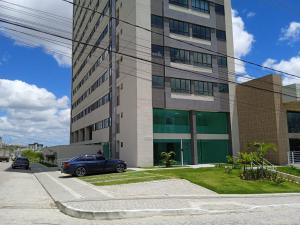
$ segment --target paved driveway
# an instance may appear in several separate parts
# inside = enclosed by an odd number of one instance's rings
[[[0,225],[29,225],[33,224],[38,225],[46,224],[53,225],[78,225],[76,224],[89,225],[99,224],[106,225],[165,225],[176,224],[180,225],[217,224],[299,224],[300,218],[299,196],[284,197],[254,198],[225,198],[218,198],[218,205],[214,199],[208,200],[203,199],[201,204],[207,208],[211,207],[215,209],[224,205],[229,202],[233,202],[241,204],[249,203],[254,204],[260,203],[260,207],[249,211],[230,212],[228,211],[206,213],[202,215],[192,216],[154,217],[143,219],[129,219],[110,221],[94,221],[78,219],[67,216],[59,212],[55,207],[54,203],[38,180],[32,173],[21,170],[9,170],[9,164],[0,163]],[[55,177],[53,173],[59,175],[55,172],[37,173],[37,177],[41,178],[48,183],[48,187],[53,187],[62,190],[67,187],[66,193],[70,190],[69,197],[86,197],[85,192],[90,187],[86,186],[85,190],[79,190],[80,188],[73,186],[68,186],[71,179]],[[62,185],[53,180],[59,180],[64,179]],[[101,197],[109,199],[109,197],[103,192]],[[102,193],[95,189],[93,193]],[[53,175],[53,179],[49,177]]]

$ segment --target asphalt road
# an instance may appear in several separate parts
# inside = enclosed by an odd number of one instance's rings
[[[52,200],[42,186],[31,172],[20,170],[10,170],[10,163],[0,163],[0,225],[75,225],[79,224],[84,225],[92,225],[96,224],[107,225],[163,225],[177,224],[179,225],[218,224],[281,224],[300,224],[300,214],[299,197],[292,196],[287,199],[288,204],[284,203],[280,204],[280,197],[274,197],[274,204],[270,204],[270,202],[266,205],[250,211],[242,212],[232,212],[210,213],[201,215],[193,216],[159,217],[154,217],[143,219],[129,219],[109,221],[95,221],[78,219],[67,216],[59,212],[56,208]],[[223,203],[227,203],[226,198]]]

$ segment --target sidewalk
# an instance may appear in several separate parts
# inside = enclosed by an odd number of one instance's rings
[[[90,219],[114,219],[133,218],[168,215],[170,216],[179,215],[226,213],[257,210],[263,207],[293,207],[300,210],[300,194],[250,195],[219,195],[202,187],[193,184],[187,181],[174,179],[141,183],[99,187],[86,183],[76,178],[70,177],[62,174],[58,171],[47,171],[47,168],[36,164],[33,168],[34,175],[52,198],[60,211],[72,217]]]

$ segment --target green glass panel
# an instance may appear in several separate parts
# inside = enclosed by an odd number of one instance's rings
[[[196,113],[197,133],[206,134],[228,134],[228,118],[227,113],[222,113],[204,112],[198,112]]]
[[[106,159],[110,159],[110,150],[109,143],[105,143],[103,146],[103,153]]]
[[[160,109],[153,109],[153,125],[154,133],[190,133],[190,125],[189,112],[187,111],[172,110]]]
[[[203,140],[199,141],[198,139],[197,143],[198,163],[223,163],[227,162],[226,156],[229,155],[229,144],[227,140]]]
[[[154,165],[161,165],[161,153],[164,152],[174,151],[176,155],[174,160],[176,161],[176,164],[180,165],[181,163],[181,149],[180,151],[181,144],[181,140],[177,139],[178,140],[154,140]],[[191,144],[191,140],[183,140],[183,161],[185,165],[191,164],[192,162]]]

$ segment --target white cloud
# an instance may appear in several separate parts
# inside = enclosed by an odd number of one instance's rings
[[[287,73],[294,74],[298,76],[300,76],[300,55],[291,58],[287,60],[281,60],[279,63],[277,60],[269,58],[263,64],[263,66],[271,68],[276,70],[283,71]],[[300,83],[300,78],[295,77],[286,75],[283,78],[283,84],[286,85],[292,84],[295,83]]]
[[[246,16],[248,17],[246,18],[251,18],[256,16],[256,13],[254,12],[248,12]]]
[[[255,77],[248,75],[244,75],[240,76],[242,75],[237,75],[237,81],[238,83],[242,83],[255,79]]]
[[[0,116],[0,136],[3,136],[8,139],[13,143],[26,144],[33,142],[40,142],[46,145],[67,144],[69,141],[69,131],[70,115],[69,100],[67,96],[58,99],[54,94],[43,88],[17,80],[10,80],[0,79],[0,109],[2,113]]]
[[[300,41],[300,22],[296,22],[294,21],[290,23],[288,27],[282,29],[282,31],[281,36],[279,40],[283,41],[287,41],[291,44],[295,42]]]
[[[0,2],[0,11],[1,17],[7,20],[24,24],[29,26],[48,31],[70,38],[72,37],[72,5],[62,1],[43,0],[41,5],[41,0],[10,0],[9,3],[5,2]],[[15,40],[15,44],[30,47],[40,47],[44,49],[45,53],[52,55],[59,65],[65,67],[71,67],[71,42],[69,41],[51,36],[34,31],[30,31],[26,29],[2,23],[0,24],[4,27],[17,30],[18,32],[1,28],[0,32],[5,35]],[[19,32],[22,32],[31,33],[28,35]],[[29,8],[35,9],[33,11]],[[24,7],[16,6],[20,5]]]
[[[244,57],[249,54],[252,48],[254,41],[254,36],[246,30],[245,24],[243,20],[239,15],[238,17],[238,12],[235,10],[233,10],[232,13],[233,30],[234,50],[235,57],[240,58]],[[236,73],[240,74],[242,73],[246,73],[245,63],[242,62],[238,60],[236,60]]]

